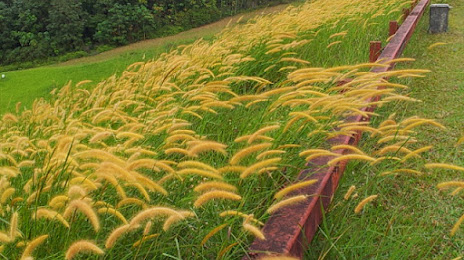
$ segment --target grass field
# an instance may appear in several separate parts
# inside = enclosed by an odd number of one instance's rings
[[[464,212],[462,194],[450,195],[453,189],[441,191],[436,187],[438,183],[448,181],[463,181],[462,173],[453,170],[416,168],[424,174],[418,177],[404,174],[394,176],[378,176],[387,169],[371,167],[365,164],[351,163],[342,179],[334,201],[317,235],[314,239],[307,254],[308,259],[452,259],[463,256],[464,244],[464,232],[462,228],[458,230],[455,236],[450,236],[451,229]],[[424,68],[433,71],[423,78],[401,81],[410,87],[408,96],[423,101],[415,103],[390,104],[376,111],[381,114],[384,119],[393,112],[400,118],[419,116],[435,119],[446,126],[447,130],[431,127],[422,127],[416,136],[417,146],[434,145],[433,150],[423,155],[424,159],[419,164],[434,162],[445,162],[464,167],[463,146],[455,147],[457,140],[464,135],[464,54],[464,6],[462,1],[440,1],[449,3],[453,8],[450,13],[450,28],[448,33],[433,35],[428,34],[428,12],[424,15],[403,56],[417,59],[412,63],[404,64],[399,68]],[[354,209],[361,199],[374,194],[378,194],[378,198],[360,214],[354,214]],[[377,143],[364,139],[360,145],[363,150],[373,152],[379,147]],[[356,186],[357,197],[345,201],[343,197],[351,185]],[[446,44],[429,49],[427,48],[438,41]]]
[[[92,80],[95,84],[105,79],[114,74],[119,75],[132,63],[142,61],[147,61],[159,57],[160,54],[168,51],[179,45],[191,43],[200,38],[210,40],[228,24],[233,24],[238,22],[243,23],[256,15],[274,13],[282,10],[289,5],[279,5],[250,12],[227,18],[217,22],[197,28],[186,31],[173,36],[143,41],[121,47],[97,55],[77,59],[54,65],[24,70],[16,71],[6,72],[6,79],[0,80],[0,114],[13,110],[17,102],[21,102],[23,106],[29,108],[35,98],[49,98],[49,92],[55,88],[60,88],[70,81],[76,83],[83,80]]]
[[[369,41],[373,38],[386,40],[388,36],[384,25],[401,15],[401,8],[409,5],[410,1],[317,0],[308,2],[296,8],[290,8],[276,15],[256,18],[240,26],[227,28],[210,41],[199,40],[162,54],[157,59],[133,64],[118,76],[113,76],[91,86],[87,80],[67,85],[53,92],[49,100],[35,100],[29,110],[18,106],[18,111],[4,114],[0,123],[0,200],[2,221],[0,225],[0,252],[9,258],[70,259],[94,259],[99,256],[110,259],[166,258],[181,259],[236,259],[244,255],[252,239],[265,239],[260,229],[270,214],[284,210],[286,206],[306,200],[308,195],[292,196],[291,192],[300,187],[314,184],[312,180],[295,183],[296,175],[308,159],[329,154],[335,156],[329,165],[333,165],[349,156],[388,169],[396,159],[346,148],[355,154],[344,155],[334,154],[325,139],[363,129],[379,133],[386,144],[393,142],[390,128],[374,129],[370,126],[350,124],[344,121],[348,116],[368,114],[360,110],[369,96],[383,95],[385,103],[408,98],[397,93],[406,86],[384,82],[384,77],[410,77],[425,74],[424,70],[402,70],[380,74],[369,73],[369,68],[388,65],[367,63]],[[438,124],[433,121],[421,119],[405,125],[410,129],[418,126],[414,123]],[[336,83],[348,77],[354,80],[340,88]],[[415,154],[409,150],[403,159]],[[388,88],[379,90],[380,85]]]

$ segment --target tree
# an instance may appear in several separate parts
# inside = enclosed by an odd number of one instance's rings
[[[72,51],[80,49],[83,45],[84,20],[85,14],[82,8],[81,0],[52,0],[50,5],[49,14],[49,23],[47,26],[47,31],[49,32],[52,39],[51,45],[56,54],[63,53],[67,51]]]
[[[101,43],[121,45],[141,39],[146,39],[147,35],[153,32],[156,27],[154,16],[144,5],[133,5],[127,4],[123,5],[119,4],[115,4],[108,12],[107,18],[97,25],[97,31],[94,38]]]
[[[88,51],[102,44],[121,45],[140,40],[158,36],[171,34],[214,21],[221,17],[231,15],[245,8],[253,8],[257,5],[289,1],[287,0],[0,0],[0,64],[4,65],[16,62],[39,60],[45,60],[51,57],[75,51],[82,50]]]
[[[15,47],[15,42],[12,38],[11,33],[13,26],[13,22],[14,18],[11,11],[11,7],[6,4],[7,3],[1,2],[0,3],[0,53],[0,57],[2,57],[6,51]]]
[[[42,1],[26,0],[14,0],[9,1],[8,10],[9,14],[8,19],[9,22],[7,31],[9,48],[5,51],[3,63],[9,63],[17,61],[24,61],[34,59],[41,59],[50,55],[49,48],[49,38],[46,31],[46,24],[48,20],[48,11],[49,1],[47,0]]]

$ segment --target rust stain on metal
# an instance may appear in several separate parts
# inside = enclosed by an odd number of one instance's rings
[[[395,34],[399,28],[399,25],[397,21],[395,20],[389,22],[389,36],[391,36]]]
[[[377,60],[381,53],[382,46],[382,42],[380,41],[371,41],[370,44],[370,50],[369,57],[369,61],[373,63],[373,62],[377,61]]]
[[[308,162],[305,170],[301,171],[298,177],[298,180],[317,179],[317,183],[307,187],[295,191],[290,195],[303,194],[309,195],[310,199],[303,203],[286,207],[272,214],[264,226],[263,231],[267,239],[263,241],[261,240],[255,240],[251,246],[248,255],[244,256],[243,259],[257,259],[263,256],[276,254],[281,255],[290,255],[302,258],[307,247],[316,233],[324,212],[328,207],[332,199],[341,177],[346,167],[347,161],[341,162],[335,166],[327,167],[327,162],[335,157],[327,156],[317,158]],[[378,59],[384,61],[388,61],[399,57],[410,38],[417,24],[430,0],[422,0],[415,7],[397,30],[395,35],[383,50]],[[355,145],[359,142],[362,132],[358,132],[354,137],[340,135],[329,140],[330,144],[346,144]],[[370,119],[359,115],[348,118],[347,121],[359,122],[364,121],[368,121]],[[389,67],[378,67],[371,70],[371,72],[384,72],[394,68],[394,63]],[[373,106],[363,108],[364,111],[372,111],[376,108]],[[345,150],[337,150],[336,153],[342,154],[346,152]],[[374,97],[370,100],[375,100],[379,97]],[[390,22],[390,33],[392,26]]]

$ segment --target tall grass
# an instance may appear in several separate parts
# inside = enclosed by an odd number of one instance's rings
[[[279,191],[281,187],[292,184],[307,159],[332,153],[325,139],[337,134],[352,134],[358,130],[369,130],[367,125],[347,125],[344,119],[352,115],[371,115],[359,109],[374,104],[366,102],[367,97],[381,95],[384,99],[378,105],[399,99],[408,99],[395,91],[407,86],[386,83],[384,77],[421,76],[425,70],[405,70],[374,74],[367,71],[372,67],[388,65],[366,63],[368,42],[374,38],[387,39],[385,26],[388,20],[399,15],[402,7],[411,1],[316,0],[297,7],[292,7],[277,15],[260,17],[242,26],[228,27],[211,42],[200,40],[162,55],[159,59],[131,64],[119,77],[114,76],[87,88],[88,80],[53,90],[53,101],[35,100],[31,109],[25,111],[19,104],[15,112],[5,114],[1,122],[0,159],[2,177],[0,187],[3,219],[0,236],[4,257],[17,258],[26,253],[44,259],[104,256],[110,258],[237,258],[243,254],[252,238],[265,239],[259,228],[273,210],[307,199],[286,197],[287,190]],[[392,165],[392,174],[402,173],[401,162],[420,153],[406,148],[413,127],[423,123],[438,124],[430,120],[412,118],[397,122],[392,119],[378,128],[369,128],[385,151],[368,156],[354,149],[352,154],[336,158],[331,163],[350,158],[369,161],[373,164]],[[404,156],[389,153],[396,147],[404,147]],[[336,83],[350,77],[352,82],[340,87]],[[296,186],[312,184],[307,181]],[[379,91],[378,86],[387,86]]]

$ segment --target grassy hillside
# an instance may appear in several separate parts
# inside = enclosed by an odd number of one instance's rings
[[[124,52],[113,56],[109,56],[101,61],[87,62],[77,62],[71,65],[57,65],[17,71],[5,72],[6,78],[0,81],[0,113],[14,110],[16,103],[21,102],[23,107],[31,108],[32,102],[37,98],[41,98],[50,99],[49,92],[56,88],[60,88],[70,81],[76,83],[85,79],[92,80],[95,84],[114,74],[119,75],[132,63],[152,59],[169,50],[179,44],[192,42],[194,40],[178,40],[171,43],[153,47],[154,48],[141,49]]]
[[[400,15],[402,7],[409,5],[411,1],[317,0],[281,12],[275,15],[256,18],[243,25],[226,28],[211,41],[199,40],[162,54],[157,59],[132,64],[123,72],[92,85],[88,81],[74,82],[52,92],[50,100],[35,100],[29,110],[18,106],[18,111],[4,114],[0,123],[0,213],[4,221],[0,222],[1,254],[14,259],[36,257],[40,259],[96,259],[99,255],[109,259],[167,258],[182,259],[236,259],[242,256],[253,239],[266,239],[260,229],[270,214],[278,214],[287,206],[307,200],[310,194],[292,195],[296,187],[312,185],[312,180],[296,181],[297,174],[311,158],[327,155],[333,156],[330,166],[350,157],[392,170],[404,165],[393,163],[398,160],[410,161],[410,150],[400,158],[375,153],[367,154],[352,147],[347,148],[348,155],[334,154],[341,147],[331,147],[325,139],[338,135],[351,135],[354,131],[365,130],[377,134],[371,136],[373,140],[382,139],[382,145],[395,145],[395,125],[384,128],[346,123],[346,117],[357,115],[368,116],[360,108],[373,104],[366,101],[366,97],[381,95],[383,104],[408,98],[400,93],[406,86],[399,84],[388,84],[383,78],[422,76],[425,70],[403,70],[379,74],[369,73],[370,68],[389,65],[367,63],[369,41],[373,39],[387,40],[386,24]],[[403,122],[398,130],[405,135],[414,133],[416,122],[440,126],[433,120],[415,119]],[[354,80],[341,87],[336,84],[347,77]]]
[[[288,5],[273,6],[275,7],[266,8],[227,18],[217,22],[197,28],[186,31],[173,36],[143,41],[114,49],[97,55],[76,59],[55,65],[17,71],[5,72],[6,78],[0,81],[0,114],[14,110],[17,102],[21,102],[23,107],[30,108],[34,99],[41,98],[50,99],[49,92],[55,88],[60,88],[70,81],[76,83],[83,80],[90,80],[94,82],[93,85],[114,74],[119,75],[131,64],[135,62],[151,60],[179,45],[191,43],[200,38],[211,40],[215,34],[219,33],[225,26],[239,22],[243,23],[257,15],[273,13],[285,9]]]

